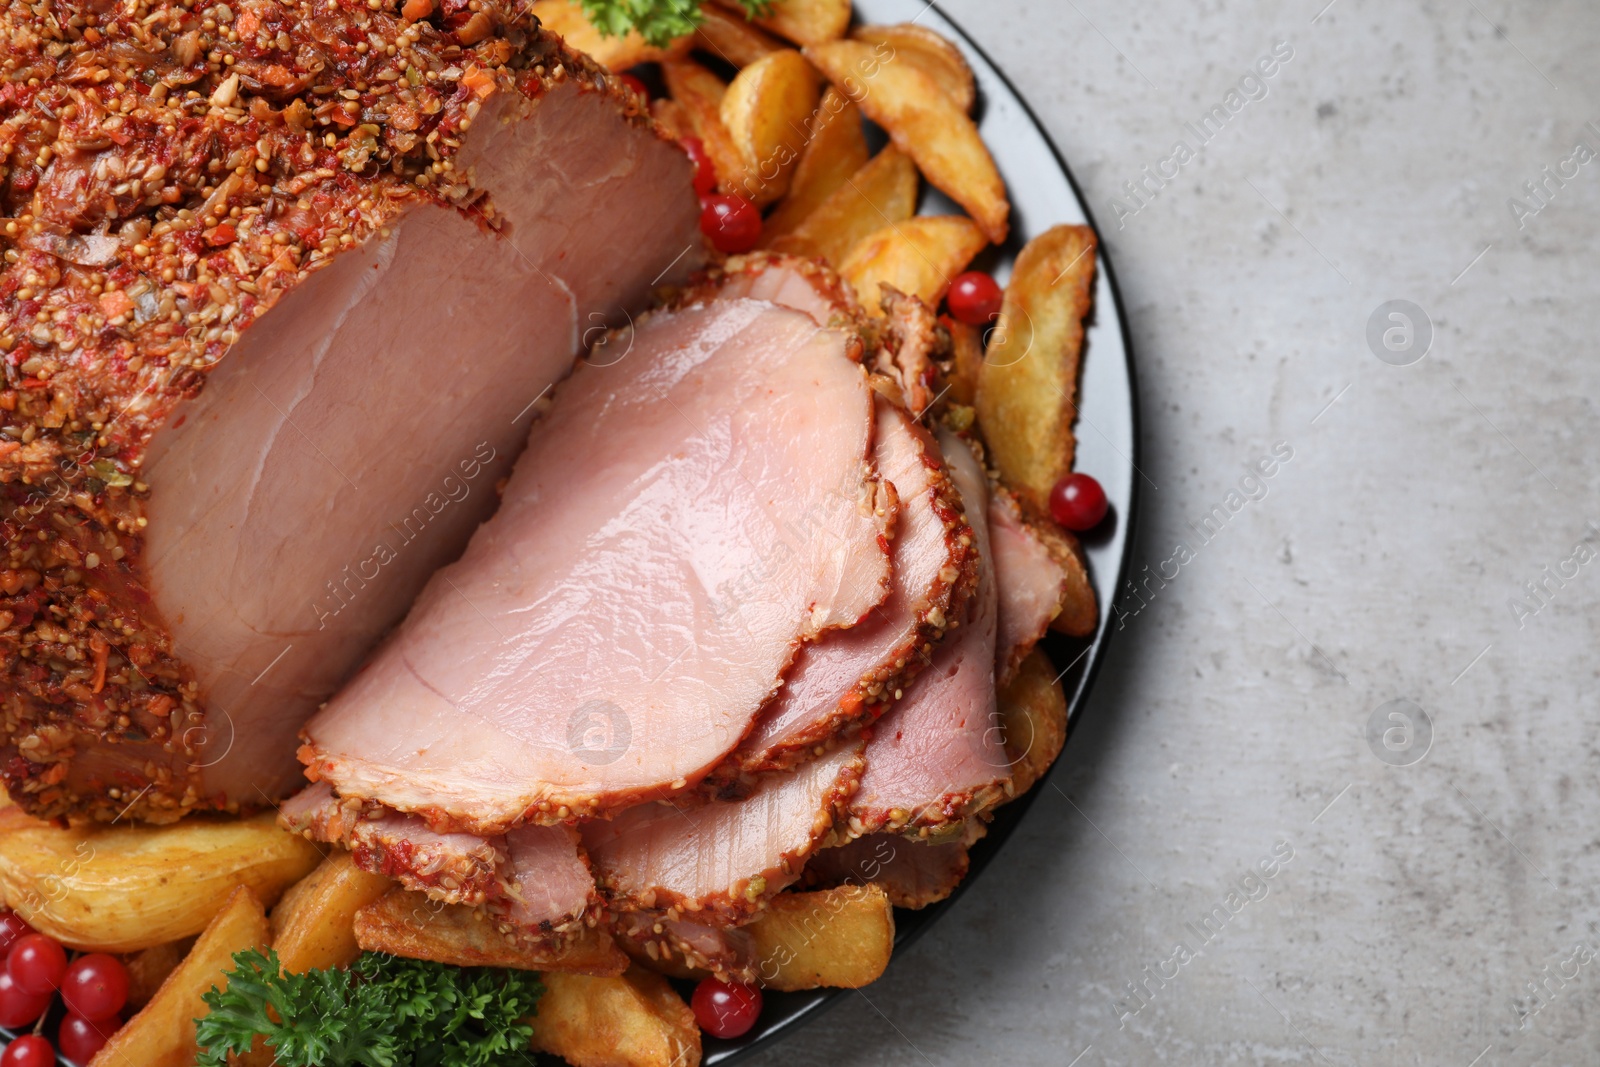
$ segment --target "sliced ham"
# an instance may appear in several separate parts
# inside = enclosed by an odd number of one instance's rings
[[[532,402],[567,372],[588,331],[641,309],[653,282],[681,282],[702,256],[688,162],[641,119],[633,96],[537,25],[523,4],[484,0],[471,17],[471,35],[443,9],[418,23],[363,5],[252,8],[256,39],[293,40],[288,53],[208,68],[185,6],[162,0],[98,11],[94,36],[63,52],[48,8],[16,7],[1,53],[36,80],[6,99],[1,217],[26,220],[0,273],[0,314],[9,325],[0,427],[0,515],[9,548],[0,585],[0,684],[8,694],[0,766],[10,796],[36,814],[172,820],[190,809],[265,806],[300,785],[295,732],[404,613],[432,571],[460,554],[527,436]]]
[[[970,866],[969,847],[986,832],[981,820],[969,820],[960,839],[940,842],[914,840],[894,834],[870,834],[842,846],[818,851],[807,865],[806,885],[824,887],[846,884],[874,883],[884,889],[894,907],[919,909],[947,898],[964,878]]]
[[[475,536],[462,559],[434,576],[397,633],[305,729],[302,756],[313,778],[328,781],[338,793],[429,816],[430,826],[494,835],[523,822],[549,823],[616,810],[676,793],[700,779],[733,749],[774,694],[800,645],[862,620],[886,596],[890,573],[886,538],[894,517],[870,463],[874,424],[872,395],[850,331],[819,328],[807,315],[753,299],[728,299],[654,316],[616,344],[626,355],[604,365],[584,365],[562,386],[508,483],[502,508]]]
[[[807,859],[832,828],[859,779],[862,764],[859,745],[842,747],[789,773],[770,776],[747,799],[713,802],[686,810],[660,803],[633,808],[610,820],[593,820],[583,826],[582,837],[598,881],[614,908],[686,915],[719,926],[735,925],[755,915],[767,900],[797,879]]]
[[[759,964],[752,935],[746,929],[718,927],[686,919],[665,919],[634,912],[617,915],[611,929],[618,942],[630,955],[647,960],[652,969],[660,969],[679,977],[695,977],[694,972],[709,972],[725,981],[755,983],[759,976]]]
[[[1015,675],[1017,668],[1061,612],[1068,585],[1068,574],[1037,530],[1026,522],[1014,497],[1001,488],[991,495],[988,510],[988,522],[998,595],[998,626],[995,664],[1002,689]]]
[[[858,327],[864,323],[865,317],[850,287],[835,272],[819,261],[768,252],[759,252],[729,259],[718,273],[690,292],[689,301],[744,298],[766,301],[805,312],[820,326],[841,325]]]
[[[995,678],[996,587],[986,521],[972,524],[981,562],[977,590],[961,623],[935,652],[932,662],[909,686],[901,700],[874,725],[866,750],[867,768],[851,806],[849,828],[854,835],[885,830],[913,829],[924,836],[940,832],[998,802],[1009,784],[1008,762],[998,718]],[[985,515],[988,487],[982,467],[962,440],[943,431],[938,439],[969,518]]]
[[[444,903],[480,906],[504,928],[528,940],[545,942],[576,930],[597,900],[591,875],[571,828],[526,826],[501,837],[488,838],[466,833],[441,833],[431,830],[418,815],[403,814],[336,797],[326,783],[317,783],[286,801],[280,809],[280,823],[288,830],[349,849],[358,867],[395,878],[403,887]]]
[[[923,666],[972,591],[978,565],[971,530],[962,519],[960,505],[933,438],[913,423],[905,411],[880,400],[876,456],[880,476],[894,485],[901,512],[892,550],[894,577],[890,594],[859,626],[833,634],[802,650],[782,690],[730,761],[739,773],[752,774],[792,765],[850,725],[869,721],[883,712]]]

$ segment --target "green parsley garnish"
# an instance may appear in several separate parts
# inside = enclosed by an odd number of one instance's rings
[[[259,1034],[273,1050],[278,1067],[490,1067],[529,1050],[533,1029],[524,1021],[534,1014],[543,989],[536,974],[522,971],[456,967],[366,952],[348,969],[313,970],[304,974],[281,974],[277,954],[254,949],[234,955],[226,992],[214,988],[203,997],[211,1013],[195,1021],[200,1052],[196,1067],[226,1067],[227,1054],[248,1051]]]
[[[703,19],[699,0],[580,0],[581,7],[590,23],[606,36],[621,36],[635,29],[651,44],[658,47],[666,45],[673,38],[693,32]],[[764,15],[770,10],[773,0],[737,0],[749,16]]]

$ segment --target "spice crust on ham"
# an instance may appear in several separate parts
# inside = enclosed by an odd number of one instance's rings
[[[421,208],[445,209],[429,225],[505,236],[506,206],[484,182],[496,169],[481,147],[525,103],[560,91],[604,101],[604,109],[655,142],[636,97],[510,2],[445,3],[420,21],[360,2],[135,3],[10,5],[0,15],[0,248],[0,524],[7,545],[0,566],[0,685],[6,690],[0,773],[12,798],[36,815],[171,820],[194,808],[240,809],[275,799],[291,780],[294,726],[268,724],[274,744],[254,745],[255,710],[220,723],[211,684],[173,638],[183,613],[163,610],[149,570],[152,501],[147,449],[234,360],[228,354],[277,304],[339,268],[370,245],[375,269],[390,263],[389,228]],[[247,688],[266,667],[298,679],[293,705],[308,714],[392,617],[370,592],[346,619],[368,613],[339,649],[322,655],[326,677],[271,658],[286,643],[304,657],[313,642],[288,637],[263,655],[234,665],[230,707],[257,696]],[[427,550],[413,550],[411,571],[448,560],[483,515],[458,509]],[[312,586],[365,587],[367,579],[339,578],[338,565],[361,559],[349,547]],[[662,223],[664,234],[693,228],[685,170],[683,227]],[[389,599],[400,604],[416,591],[400,580]],[[277,561],[260,558],[238,565],[265,574]],[[396,269],[414,282],[425,260]],[[297,603],[314,634],[318,616]],[[289,731],[281,758],[275,733]]]

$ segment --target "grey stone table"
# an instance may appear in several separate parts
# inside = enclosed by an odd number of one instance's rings
[[[1591,0],[1514,4],[1496,0],[1115,3],[1110,0],[954,0],[946,5],[1015,80],[1075,168],[1119,272],[1139,361],[1144,416],[1143,517],[1134,563],[1143,586],[1069,747],[1022,829],[967,896],[879,982],[756,1062],[776,1066],[891,1064],[1579,1065],[1600,1063],[1600,436],[1596,238],[1600,238],[1600,8]],[[1186,164],[1173,152],[1232,91],[1246,101]],[[1275,448],[1292,453],[1269,478],[1250,479],[1251,467]]]

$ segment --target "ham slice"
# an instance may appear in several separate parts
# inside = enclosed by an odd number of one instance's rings
[[[876,459],[881,477],[893,484],[902,510],[892,550],[894,574],[890,595],[859,626],[833,634],[801,651],[783,689],[731,760],[738,773],[751,774],[792,765],[851,725],[876,719],[921,669],[970,594],[977,570],[972,531],[961,518],[959,503],[933,438],[913,423],[904,410],[879,401]]]
[[[996,584],[986,521],[972,524],[980,558],[978,585],[962,623],[935,652],[931,663],[906,690],[903,698],[874,725],[866,750],[867,768],[851,805],[849,827],[852,835],[888,830],[913,830],[924,836],[944,831],[992,806],[1004,796],[1010,780],[998,715],[995,679]],[[985,515],[987,496],[986,475],[966,444],[951,433],[940,432],[939,442],[969,518]]]
[[[967,822],[963,835],[958,840],[939,842],[914,840],[892,834],[870,834],[842,846],[818,851],[806,866],[805,885],[821,887],[872,882],[884,889],[894,907],[919,909],[947,898],[964,878],[969,868],[969,847],[987,832],[982,822],[975,819]]]
[[[305,729],[302,760],[341,794],[428,816],[430,826],[493,835],[524,822],[550,823],[610,812],[682,791],[722,761],[749,729],[802,644],[863,619],[886,595],[890,574],[886,535],[893,518],[869,461],[874,425],[872,396],[853,333],[819,327],[806,315],[762,301],[729,299],[654,316],[616,343],[626,356],[574,372],[534,432],[495,517],[478,531],[462,559],[434,576],[397,633]]]
[[[1001,488],[992,494],[988,509],[988,522],[999,601],[996,665],[1000,687],[1004,688],[1015,675],[1018,667],[1060,613],[1067,592],[1068,574],[1039,533],[1024,519],[1015,498]]]
[[[9,555],[0,576],[0,681],[10,700],[0,735],[0,769],[11,797],[36,814],[172,820],[190,809],[262,806],[302,785],[294,755],[296,731],[405,612],[432,571],[460,554],[528,434],[530,404],[568,371],[588,331],[640,310],[654,281],[681,282],[702,256],[688,161],[649,127],[630,92],[539,28],[523,4],[486,0],[473,11],[402,22],[398,7],[251,5],[252,39],[293,42],[225,69],[207,65],[193,13],[172,0],[98,11],[94,37],[57,56],[55,14],[19,6],[0,52],[36,80],[7,99],[0,215],[25,221],[0,272],[7,403],[0,411],[0,513]]]
[[[768,899],[796,880],[810,854],[831,831],[836,817],[859,780],[862,764],[859,745],[842,747],[789,773],[770,776],[747,798],[682,809],[661,803],[636,807],[611,819],[586,822],[581,834],[598,882],[615,908],[689,916],[719,926],[736,925],[754,916]]]
[[[318,783],[287,800],[280,809],[280,824],[290,831],[350,849],[357,867],[397,879],[401,885],[434,901],[483,907],[502,929],[525,940],[548,943],[577,931],[597,900],[592,877],[571,828],[528,826],[493,839],[465,833],[438,833],[419,817],[336,797],[326,783]]]

